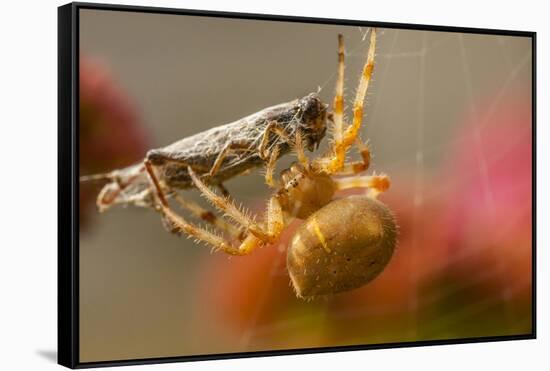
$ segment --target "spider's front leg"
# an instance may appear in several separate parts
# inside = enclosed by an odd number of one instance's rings
[[[212,212],[202,207],[196,203],[183,197],[175,191],[173,191],[171,196],[181,208],[190,212],[195,217],[213,226],[219,230],[232,237],[242,241],[244,239],[244,235],[240,230],[230,223],[217,216]],[[169,222],[169,226],[173,224]]]
[[[172,210],[167,201],[158,179],[151,164],[146,162],[146,169],[159,202],[158,209],[163,215],[173,231],[178,232],[182,232],[201,241],[205,242],[216,249],[221,250],[230,255],[245,255],[250,253],[258,246],[271,242],[278,237],[284,226],[282,211],[278,201],[275,197],[271,199],[268,205],[268,214],[267,231],[262,231],[259,237],[252,231],[261,228],[252,220],[249,221],[253,227],[246,229],[244,238],[234,234],[230,234],[232,238],[228,239],[220,236],[201,227],[189,222]],[[225,199],[217,195],[198,179],[194,172],[189,168],[193,180],[201,192],[208,191],[206,197],[210,199],[210,192],[223,201]],[[237,209],[228,198],[225,202]],[[250,218],[241,212],[245,218]],[[241,239],[240,243],[234,242]]]
[[[266,223],[258,223],[244,210],[236,206],[234,202],[228,197],[223,197],[217,194],[202,182],[189,166],[188,171],[195,186],[209,202],[211,202],[215,207],[233,220],[248,232],[255,236],[266,243],[272,243],[276,241],[284,227],[284,218],[282,208],[279,199],[277,195],[272,196],[268,201],[266,219]]]
[[[215,249],[220,250],[231,255],[245,255],[250,253],[257,247],[263,244],[263,241],[249,233],[237,247],[234,242],[213,233],[207,230],[188,222],[184,218],[177,214],[168,206],[161,203],[160,210],[163,214],[166,220],[170,223],[173,230],[175,231],[184,233],[208,244]]]
[[[353,116],[352,123],[344,129],[343,124],[344,98],[343,100],[343,67],[344,61],[343,40],[339,37],[339,64],[337,84],[334,106],[334,125],[333,142],[330,150],[328,154],[317,161],[315,165],[321,171],[331,174],[337,173],[343,169],[345,164],[346,153],[358,138],[359,132],[362,124],[364,103],[369,84],[371,80],[374,68],[374,61],[376,46],[376,30],[374,27],[371,31],[370,43],[366,62],[363,68],[361,77],[358,86],[353,106]],[[367,152],[370,160],[370,154],[367,148]]]

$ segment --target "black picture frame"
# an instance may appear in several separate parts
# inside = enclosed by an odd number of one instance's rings
[[[374,349],[516,340],[536,339],[536,121],[536,32],[394,23],[257,14],[206,11],[76,2],[58,7],[58,363],[69,368],[80,368],[161,363],[251,357]],[[533,56],[532,63],[532,172],[533,176],[532,209],[533,224],[532,229],[532,333],[523,335],[482,337],[447,340],[419,341],[412,342],[284,350],[158,358],[113,360],[94,362],[80,362],[79,357],[79,235],[78,223],[79,207],[78,201],[79,187],[78,175],[79,153],[78,143],[79,133],[79,107],[78,103],[79,81],[79,12],[83,9],[89,9],[162,14],[187,15],[272,21],[276,21],[391,28],[514,36],[531,38]]]

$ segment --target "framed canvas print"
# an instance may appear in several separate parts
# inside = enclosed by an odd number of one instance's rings
[[[535,32],[529,32],[246,14],[80,3],[59,7],[59,277],[59,363],[71,368],[520,339],[535,338]]]

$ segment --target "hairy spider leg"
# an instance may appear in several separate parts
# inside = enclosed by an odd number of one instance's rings
[[[368,190],[367,195],[373,198],[377,198],[378,194],[385,192],[390,186],[390,180],[388,176],[384,174],[379,175],[363,176],[359,177],[355,176],[340,178],[334,180],[337,190],[341,190],[353,188],[367,188]]]
[[[216,234],[187,221],[181,216],[174,212],[166,201],[164,193],[160,187],[160,183],[150,162],[146,160],[145,163],[147,172],[150,180],[156,192],[156,196],[159,200],[158,209],[169,223],[175,232],[181,232],[200,241],[204,242],[216,249],[223,251],[228,254],[233,255],[247,255],[264,242],[252,234],[247,234],[237,247],[232,241],[230,241]]]
[[[236,206],[232,199],[220,196],[213,191],[198,178],[190,167],[188,170],[193,182],[196,187],[207,200],[212,203],[215,207],[233,220],[247,232],[252,234],[265,243],[274,243],[284,228],[284,219],[281,205],[277,196],[273,196],[268,201],[265,226],[255,221],[246,211]]]
[[[173,194],[173,198],[175,201],[182,209],[187,210],[194,216],[206,222],[223,231],[229,235],[238,239],[242,241],[243,237],[242,234],[238,228],[219,217],[214,213],[202,207],[198,204],[181,196],[180,194],[174,191]]]
[[[331,174],[338,173],[345,165],[346,154],[349,149],[357,139],[362,122],[364,102],[373,71],[374,67],[374,59],[376,47],[376,29],[372,27],[369,48],[367,55],[367,59],[362,71],[355,98],[353,108],[353,120],[351,125],[347,126],[344,131],[338,129],[338,121],[343,115],[343,95],[340,96],[340,85],[344,82],[339,80],[343,78],[343,70],[341,76],[339,72],[337,84],[337,91],[335,99],[335,104],[334,121],[335,125],[333,141],[328,155],[321,158],[316,162],[316,167],[321,171]],[[370,154],[366,146],[362,149],[367,151],[363,158],[370,158]],[[339,65],[343,63],[343,58],[339,56]],[[341,104],[342,116],[340,116],[340,100]],[[343,44],[343,39],[341,43],[339,37],[339,43]],[[339,71],[343,68],[339,67]]]
[[[198,218],[229,234],[232,238],[243,239],[243,237],[239,230],[229,223],[218,217],[213,213],[203,208],[199,205],[191,201],[187,200],[174,190],[170,189],[169,192],[179,206],[184,209],[189,211],[193,215]],[[159,180],[150,161],[146,160],[145,165],[149,178],[153,184],[153,189],[156,190],[156,195],[162,205],[168,205],[166,194],[163,190]]]
[[[356,141],[356,145],[361,156],[362,160],[358,161],[348,162],[344,163],[344,165],[341,170],[338,171],[337,174],[342,175],[353,175],[358,174],[365,171],[370,167],[371,159],[371,153],[368,145],[363,142],[358,135],[358,137]]]

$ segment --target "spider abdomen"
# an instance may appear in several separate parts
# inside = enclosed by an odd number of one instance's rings
[[[291,241],[287,254],[287,267],[294,287],[299,297],[312,297],[336,293],[357,288],[371,281],[381,273],[388,263],[393,253],[397,238],[397,229],[395,219],[388,207],[379,201],[366,196],[350,196],[332,202],[312,214],[299,228]]]

